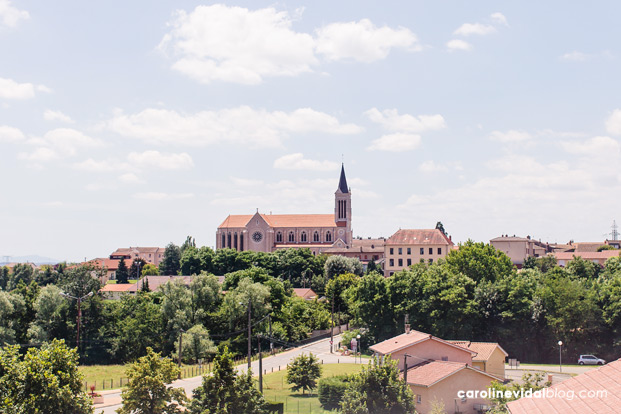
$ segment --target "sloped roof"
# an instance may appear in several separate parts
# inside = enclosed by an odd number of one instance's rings
[[[452,343],[443,339],[435,337],[430,334],[424,333],[412,329],[409,333],[405,333],[371,346],[369,349],[380,354],[390,354],[418,343],[428,340],[434,340],[446,344],[474,355],[476,352]]]
[[[101,291],[99,292],[128,292],[130,287],[134,285],[135,284],[131,284],[127,283],[128,284],[107,284],[99,290]]]
[[[617,360],[598,368],[568,379],[549,388],[553,395],[545,398],[521,398],[506,404],[510,414],[606,414],[619,413],[621,405],[621,360]],[[567,395],[569,393],[573,394],[573,399],[562,398],[561,394]],[[596,394],[589,395],[588,391],[601,392],[600,396]]]
[[[349,190],[346,179],[344,169],[344,164],[342,164],[342,166],[339,183],[338,188],[342,193],[347,193],[350,191]]]
[[[578,243],[574,243],[575,247],[575,252],[597,252],[599,247],[605,245],[605,242],[576,242]]]
[[[272,228],[301,228],[336,227],[333,214],[259,214]],[[245,227],[254,215],[229,215],[218,228],[241,228]]]
[[[605,250],[600,252],[558,252],[551,254],[558,260],[572,260],[574,256],[581,257],[585,260],[606,259],[613,257],[621,256],[621,250]]]
[[[430,387],[439,382],[463,370],[469,370],[490,377],[490,380],[501,380],[501,379],[490,374],[484,372],[461,362],[443,361],[431,360],[416,365],[407,369],[407,380],[408,384],[426,387]],[[403,373],[401,373],[399,377],[403,377]]]
[[[183,276],[171,275],[169,276],[145,276],[141,279],[135,284],[131,284],[131,288],[128,289],[129,292],[136,292],[141,289],[146,279],[148,282],[148,286],[151,291],[155,291],[159,289],[162,285],[170,281],[179,280],[183,281],[185,285],[189,286],[192,280],[192,276]]]
[[[305,298],[303,299],[308,299],[316,297],[318,295],[310,288],[293,288],[294,294],[298,297]]]
[[[385,245],[400,245],[404,244],[419,245],[423,244],[426,245],[453,245],[453,242],[448,239],[439,229],[400,229],[395,233],[386,241]]]
[[[508,357],[508,353],[497,343],[487,342],[476,342],[457,340],[448,340],[452,343],[462,347],[467,348],[477,353],[476,357],[473,357],[473,361],[485,361],[489,360],[489,359],[496,348],[499,348],[504,355]]]

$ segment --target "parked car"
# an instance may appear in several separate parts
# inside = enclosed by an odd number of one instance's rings
[[[578,362],[579,365],[602,365],[606,363],[605,360],[595,357],[597,356],[591,355],[580,355]]]

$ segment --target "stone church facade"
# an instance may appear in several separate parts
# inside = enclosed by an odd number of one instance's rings
[[[338,187],[335,193],[335,205],[334,214],[262,214],[258,212],[253,215],[229,215],[217,229],[216,238],[216,248],[231,248],[240,251],[248,250],[266,252],[272,252],[278,249],[289,248],[309,248],[314,254],[318,254],[328,249],[335,248],[347,248],[351,246],[353,241],[352,232],[352,220],[351,191],[347,184],[344,167],[342,166]]]

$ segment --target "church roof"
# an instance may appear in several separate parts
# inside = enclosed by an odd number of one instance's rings
[[[336,226],[333,214],[261,214],[261,216],[271,227],[276,228],[331,227]],[[247,224],[254,215],[229,215],[218,228],[245,228]]]
[[[349,191],[344,170],[344,165],[342,165],[338,189],[343,193],[348,193]]]

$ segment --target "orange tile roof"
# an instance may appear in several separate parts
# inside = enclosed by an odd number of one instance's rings
[[[545,398],[522,398],[508,403],[507,407],[510,414],[606,414],[619,413],[621,406],[621,360],[616,360],[601,367],[573,377],[550,387],[547,395],[553,393]],[[589,395],[590,391],[602,393]],[[561,397],[571,394],[574,398]]]
[[[261,214],[261,216],[271,227],[275,228],[314,227],[312,228],[323,227],[336,227],[333,214]],[[229,215],[218,228],[244,228],[254,215]]]
[[[169,281],[180,280],[187,286],[189,286],[192,280],[192,276],[185,276],[171,275],[169,276],[145,276],[141,279],[135,284],[131,284],[128,290],[130,292],[136,292],[141,289],[144,283],[145,279],[148,281],[148,286],[151,291],[156,291],[163,285]]]
[[[499,380],[501,379],[460,362],[444,361],[430,360],[411,367],[407,369],[407,380],[408,384],[426,387],[430,387],[448,377],[458,373],[463,370],[470,370],[489,377],[491,383],[491,380]],[[401,373],[399,377],[403,378],[403,373]]]
[[[106,284],[102,289],[101,287],[100,292],[128,292],[130,287],[134,285],[132,284],[127,283],[129,284]]]
[[[477,342],[454,340],[449,340],[449,342],[462,347],[467,348],[477,353],[476,357],[473,357],[473,361],[485,361],[489,360],[489,359],[496,348],[499,348],[504,355],[508,357],[508,353],[497,343],[487,342]]]
[[[369,349],[380,354],[390,354],[421,342],[428,340],[434,340],[446,344],[474,355],[476,354],[476,352],[444,340],[440,338],[435,337],[430,334],[425,333],[414,330],[411,330],[410,333],[405,333],[371,346]]]
[[[621,250],[606,250],[599,252],[559,252],[551,254],[558,260],[572,260],[574,256],[581,257],[585,260],[603,259],[607,259],[611,257],[616,257],[621,255]]]
[[[312,289],[308,288],[294,288],[293,290],[295,295],[302,298],[306,299],[310,299],[316,297],[317,295]]]
[[[453,245],[453,242],[446,237],[439,229],[400,229],[395,233],[386,241],[386,245],[400,245],[404,244],[417,245],[425,244],[434,245]]]

